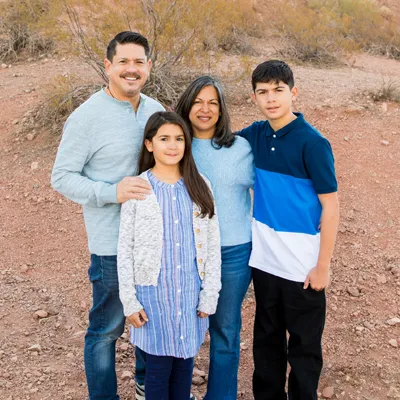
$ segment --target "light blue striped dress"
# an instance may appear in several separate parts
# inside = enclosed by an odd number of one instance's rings
[[[131,342],[145,352],[153,355],[166,356],[173,356],[179,358],[190,358],[196,355],[204,339],[208,326],[208,318],[201,319],[197,315],[197,308],[201,284],[196,265],[196,252],[192,221],[193,204],[182,179],[173,185],[160,181],[148,171],[148,177],[161,209],[163,215],[164,229],[164,236],[161,268],[157,286],[136,286],[136,295],[143,307],[149,320],[142,328],[131,328]]]

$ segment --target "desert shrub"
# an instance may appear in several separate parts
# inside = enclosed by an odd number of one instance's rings
[[[325,65],[339,62],[345,54],[360,50],[383,54],[396,58],[400,57],[400,34],[398,23],[386,8],[379,8],[374,0],[275,0],[269,7],[271,25],[281,40],[280,52],[283,56],[301,61]],[[292,13],[295,9],[295,19]]]
[[[44,87],[44,99],[30,114],[25,123],[23,128],[22,133],[26,133],[33,128],[37,129],[44,128],[48,129],[53,133],[60,133],[63,124],[69,115],[80,105],[85,101],[94,93],[100,89],[102,85],[96,84],[84,84],[77,76],[71,75],[59,75],[50,80]]]
[[[46,26],[46,23],[55,17],[56,13],[60,11],[60,5],[57,1],[45,0],[9,0],[0,3],[0,59],[5,60],[16,60],[23,51],[29,56],[35,57],[42,53],[51,51],[54,47],[55,41],[50,29],[51,27],[54,31],[54,24]]]
[[[391,77],[383,77],[380,83],[377,88],[372,90],[368,93],[374,101],[387,101],[400,102],[400,81],[395,79]]]
[[[206,51],[223,49],[230,51],[248,46],[243,38],[255,31],[255,14],[247,0],[205,0],[201,2],[194,0],[118,0],[111,2],[100,0],[81,0],[78,6],[71,2],[67,7],[71,32],[78,45],[77,51],[84,60],[92,66],[103,80],[107,82],[103,64],[105,49],[110,39],[118,32],[124,30],[137,30],[148,38],[151,46],[152,71],[144,92],[168,105],[174,104],[196,69],[210,61]],[[95,13],[91,10],[102,10]]]

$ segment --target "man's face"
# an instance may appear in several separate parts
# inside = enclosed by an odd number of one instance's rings
[[[291,90],[288,85],[280,81],[281,82],[257,83],[255,90],[252,94],[253,99],[265,117],[270,121],[277,121],[284,120],[292,115],[292,101],[297,97],[297,88],[293,87]]]
[[[129,43],[125,44],[117,44],[116,49],[116,53],[111,61],[105,58],[105,66],[107,74],[109,78],[109,86],[113,96],[120,100],[129,100],[139,95],[141,90],[149,76],[151,65],[151,61],[147,59],[144,48],[136,44]]]

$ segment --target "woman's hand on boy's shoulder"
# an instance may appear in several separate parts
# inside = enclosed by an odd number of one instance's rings
[[[139,328],[143,326],[148,320],[147,314],[145,313],[144,309],[143,309],[138,312],[126,317],[126,318],[130,324],[132,324],[135,328]]]

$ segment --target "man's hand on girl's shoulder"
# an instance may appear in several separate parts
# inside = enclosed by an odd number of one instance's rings
[[[143,179],[138,177],[124,177],[117,185],[117,203],[123,203],[130,199],[143,200],[145,199],[147,195],[151,193],[151,187],[150,183]]]

